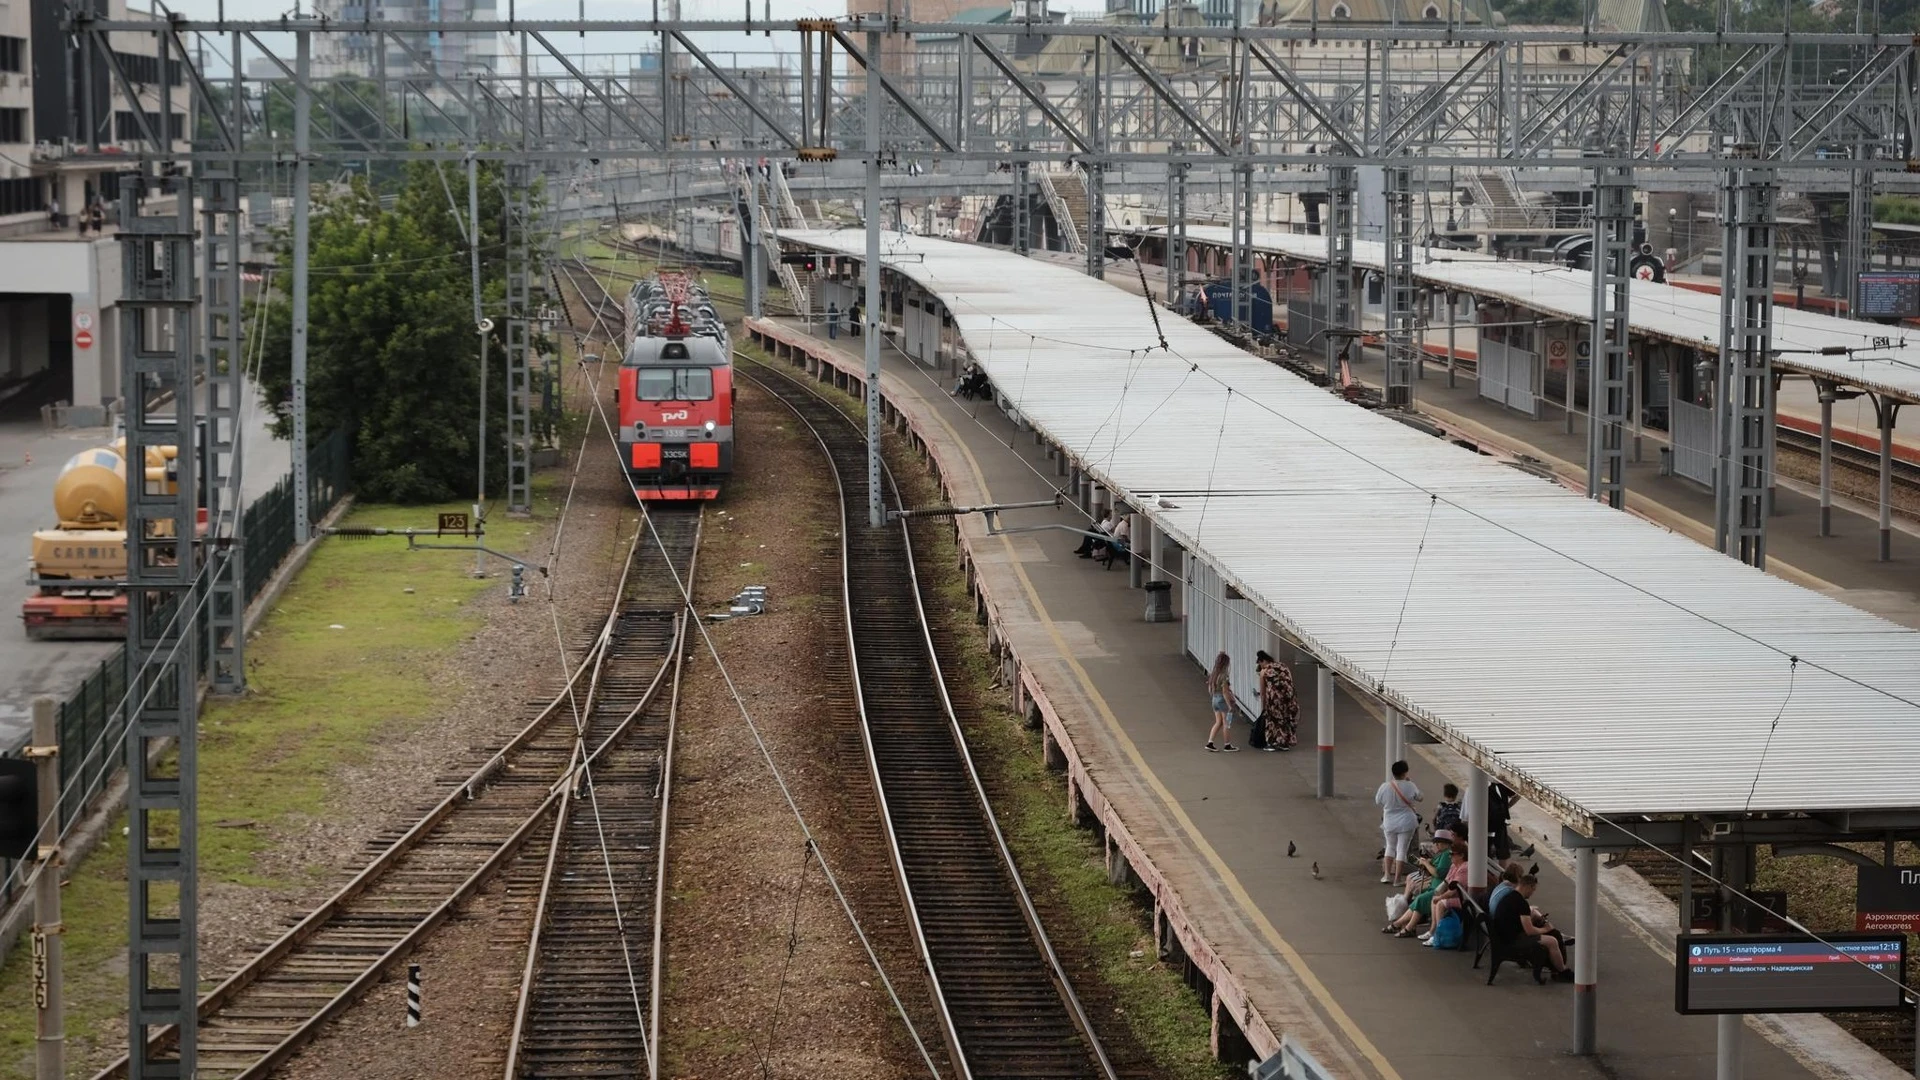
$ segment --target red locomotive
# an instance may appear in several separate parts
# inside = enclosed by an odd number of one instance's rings
[[[622,460],[636,495],[641,501],[716,499],[733,463],[734,392],[729,337],[705,290],[681,272],[664,271],[635,284],[627,300],[627,325],[635,329],[619,373],[617,396]]]

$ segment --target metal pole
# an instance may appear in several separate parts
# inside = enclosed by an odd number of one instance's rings
[[[1168,580],[1165,563],[1167,545],[1167,538],[1164,530],[1153,525],[1150,521],[1145,518],[1149,530],[1148,551],[1148,565],[1146,569],[1146,579],[1151,582],[1163,582]]]
[[[25,753],[35,759],[38,796],[37,871],[32,949],[36,1014],[36,1080],[64,1080],[64,1012],[62,954],[63,950],[60,875],[63,861],[58,843],[59,831],[60,774],[55,699],[43,696],[32,701],[33,745]]]
[[[1597,927],[1598,855],[1593,848],[1580,848],[1576,853],[1575,895],[1574,1018],[1573,1053],[1588,1056],[1595,1052],[1597,1028],[1597,953],[1599,932]]]
[[[291,347],[292,444],[290,453],[294,482],[294,542],[305,543],[312,534],[309,510],[307,399],[309,249],[311,93],[309,89],[311,34],[303,29],[296,35],[296,70],[294,138],[295,155],[293,204],[293,267]]]
[[[1624,428],[1630,422],[1629,291],[1632,252],[1633,184],[1631,169],[1603,168],[1595,170],[1588,409],[1587,496],[1617,509],[1624,509],[1626,492]],[[1566,371],[1569,417],[1572,409],[1577,361],[1569,355]]]
[[[1832,535],[1831,522],[1832,481],[1832,453],[1833,409],[1836,385],[1822,381],[1817,384],[1821,413],[1819,482],[1820,486],[1819,504],[1820,508],[1819,536],[1828,537]]]
[[[1382,774],[1384,779],[1392,779],[1392,765],[1398,760],[1398,749],[1395,736],[1399,715],[1396,709],[1389,707],[1385,710],[1383,724],[1383,755]]]
[[[1317,763],[1318,767],[1317,798],[1331,798],[1334,794],[1335,705],[1335,687],[1333,671],[1324,665],[1317,665]]]
[[[1456,387],[1457,346],[1457,294],[1448,290],[1446,297],[1448,329],[1447,386],[1450,390]]]
[[[1891,560],[1891,494],[1892,440],[1899,404],[1881,395],[1876,395],[1876,406],[1879,422],[1879,514],[1878,518],[1879,540],[1879,561],[1886,562]]]
[[[1717,1017],[1717,1035],[1716,1080],[1740,1080],[1742,1073],[1742,1039],[1744,1016],[1740,1014],[1723,1014]]]
[[[1468,843],[1469,861],[1468,889],[1477,898],[1486,895],[1490,833],[1488,817],[1488,792],[1489,778],[1482,768],[1475,766],[1469,769],[1466,811],[1469,829]]]
[[[478,215],[477,159],[470,153],[467,159],[468,201],[467,239],[469,243],[474,324],[479,338],[479,378],[475,516],[484,513],[486,490],[486,437],[488,362],[488,336],[482,311],[479,244],[481,232]],[[484,552],[476,549],[474,577],[484,577]]]
[[[866,229],[865,302],[866,325],[863,332],[866,374],[866,413],[868,444],[868,496],[870,527],[880,528],[884,520],[881,481],[880,329],[881,322],[880,247],[881,184],[880,173],[882,83],[880,79],[881,33],[875,29],[867,31],[866,110],[868,154],[866,164],[864,212]]]

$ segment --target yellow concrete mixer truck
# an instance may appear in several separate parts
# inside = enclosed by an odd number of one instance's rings
[[[53,498],[58,526],[34,533],[28,584],[34,589],[22,606],[26,633],[32,639],[112,640],[125,635],[127,612],[125,589],[127,566],[125,519],[127,489],[123,438],[108,446],[86,450],[69,459],[54,483]],[[149,493],[173,493],[176,489],[175,447],[160,447],[147,450],[144,473]]]

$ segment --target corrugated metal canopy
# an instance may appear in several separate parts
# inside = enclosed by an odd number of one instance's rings
[[[1920,401],[1920,336],[1907,328],[1865,323],[1774,305],[1772,337],[1776,367],[1837,380],[1843,384],[1887,394],[1904,401]],[[1417,279],[1461,292],[1513,302],[1552,317],[1584,322],[1591,320],[1592,274],[1560,265],[1496,259],[1481,253],[1416,248],[1414,273]],[[1719,296],[1665,283],[1635,280],[1630,288],[1629,316],[1633,332],[1686,344],[1717,355],[1721,321]],[[1254,250],[1323,264],[1326,254],[1326,237],[1256,231]],[[1354,265],[1376,271],[1384,267],[1384,245],[1375,241],[1355,242]],[[1230,248],[1231,230],[1214,226],[1188,226],[1189,238]],[[1837,345],[1862,351],[1856,355],[1819,355],[1819,350]],[[1892,338],[1892,347],[1874,348],[1874,338]]]
[[[1183,320],[1162,318],[1169,349],[1160,351],[1146,300],[1065,268],[982,247],[888,233],[884,247],[891,267],[940,297],[972,355],[1022,414],[1189,549],[1200,553],[1288,632],[1336,669],[1528,790],[1576,828],[1591,829],[1595,815],[1920,808],[1920,634],[1742,565],[1674,534],[1345,402]],[[865,249],[862,233],[785,232],[785,240],[858,256]]]

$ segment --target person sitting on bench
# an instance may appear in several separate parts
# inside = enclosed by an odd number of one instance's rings
[[[989,399],[993,396],[990,379],[979,369],[970,367],[967,374],[957,383],[956,394],[963,399]]]
[[[1113,513],[1110,508],[1105,518],[1091,526],[1091,532],[1083,533],[1081,542],[1074,554],[1081,558],[1093,558],[1097,547],[1104,547],[1105,541],[1101,538],[1111,533],[1115,521]]]
[[[1109,568],[1117,558],[1124,565],[1128,559],[1130,548],[1130,514],[1117,514],[1109,531],[1110,539],[1104,542],[1095,541],[1095,557]]]
[[[1512,891],[1504,893],[1491,913],[1492,934],[1502,953],[1514,958],[1517,962],[1533,968],[1538,982],[1541,968],[1550,967],[1556,982],[1571,982],[1574,975],[1565,962],[1561,935],[1529,901],[1539,885],[1535,875],[1522,875]]]

